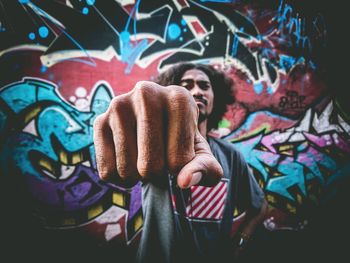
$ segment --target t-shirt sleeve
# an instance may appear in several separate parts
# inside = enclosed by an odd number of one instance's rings
[[[263,203],[264,197],[265,196],[263,191],[259,185],[258,184],[253,174],[252,173],[250,168],[248,166],[248,175],[250,187],[251,205],[252,207],[256,209],[260,209]]]
[[[251,209],[259,210],[263,204],[264,196],[264,192],[258,184],[248,165],[241,154],[237,151],[237,166],[236,164],[237,170],[237,192],[238,190],[237,206],[239,210],[244,211]]]

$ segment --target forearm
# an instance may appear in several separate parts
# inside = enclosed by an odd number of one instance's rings
[[[247,216],[247,218],[244,223],[241,227],[239,233],[240,236],[248,240],[253,236],[253,235],[257,226],[262,223],[266,215],[268,207],[268,204],[265,198],[260,209],[258,213],[253,215],[248,213]]]
[[[168,182],[161,185],[149,182],[143,184],[142,188],[143,216],[143,228],[136,261],[137,263],[146,262],[172,262],[174,244],[175,226],[171,204]]]

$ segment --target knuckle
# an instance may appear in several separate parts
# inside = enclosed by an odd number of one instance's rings
[[[113,160],[109,158],[106,158],[105,153],[100,150],[102,149],[95,149],[98,150],[95,155],[96,157],[96,162],[98,174],[101,180],[108,181],[113,173],[113,172],[115,169],[109,164],[113,163]]]
[[[169,97],[175,100],[184,100],[184,101],[188,100],[191,95],[188,90],[183,87],[177,86],[169,86]]]
[[[144,95],[148,93],[153,89],[154,89],[149,83],[149,82],[144,81],[141,81],[137,82],[134,89],[135,93],[142,95]]]
[[[151,99],[157,97],[158,97],[159,89],[157,84],[151,82],[145,81],[139,81],[135,86],[133,91],[134,97],[133,97],[138,103],[141,99],[141,101],[146,101],[147,99]]]
[[[98,173],[99,176],[101,180],[106,181],[108,181],[110,178],[110,173],[106,170],[100,169]]]
[[[96,117],[96,119],[94,121],[93,126],[94,130],[99,130],[107,124],[106,114],[104,113]]]
[[[137,167],[138,172],[142,178],[149,178],[153,175],[158,175],[162,173],[163,169],[163,165],[161,161],[140,161],[142,162],[138,162]]]
[[[117,167],[118,174],[122,179],[126,179],[135,177],[137,174],[137,170],[131,165],[122,164],[118,164]]]
[[[109,117],[111,117],[110,114],[112,114],[112,116],[121,114],[122,112],[126,110],[130,103],[129,102],[128,97],[124,96],[120,96],[113,98],[113,99],[110,104],[109,111],[108,110]]]
[[[168,93],[168,99],[169,103],[172,107],[182,109],[183,111],[187,111],[196,112],[197,108],[196,104],[192,96],[189,92],[189,91],[182,87],[173,86],[175,88],[171,88]]]

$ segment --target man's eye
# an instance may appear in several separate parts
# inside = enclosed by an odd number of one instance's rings
[[[185,87],[183,88],[190,89],[191,87],[191,85],[190,84],[186,82],[182,82],[181,84],[180,82],[180,86]]]
[[[206,90],[208,90],[211,86],[208,84],[203,84],[201,87],[201,89]]]

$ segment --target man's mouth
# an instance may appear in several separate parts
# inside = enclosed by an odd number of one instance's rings
[[[195,99],[197,106],[199,104],[200,105],[207,106],[208,103],[206,99],[196,98]]]

